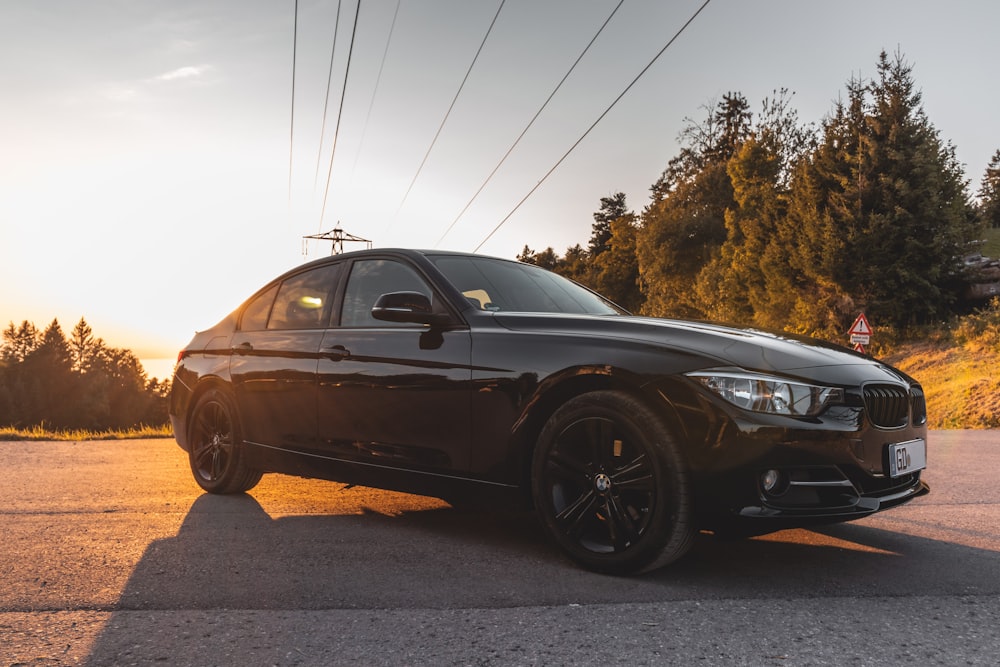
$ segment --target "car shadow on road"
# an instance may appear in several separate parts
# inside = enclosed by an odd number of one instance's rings
[[[461,511],[447,507],[391,513],[373,509],[343,514],[323,513],[272,518],[252,495],[224,497],[205,494],[194,501],[176,536],[152,542],[129,578],[109,622],[95,644],[88,664],[114,664],[137,642],[130,618],[137,612],[203,610],[325,610],[466,609],[656,602],[676,600],[980,594],[1000,590],[1000,553],[856,524],[834,526],[815,531],[795,530],[756,539],[728,541],[702,534],[687,557],[671,566],[643,576],[620,578],[586,572],[567,561],[550,546],[532,513]]]

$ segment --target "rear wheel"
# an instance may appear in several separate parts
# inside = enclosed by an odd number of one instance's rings
[[[199,398],[192,414],[190,430],[190,446],[189,457],[191,469],[196,481],[205,491],[218,494],[242,493],[252,488],[261,480],[262,473],[247,466],[244,460],[243,444],[235,404],[231,397],[221,389],[211,389]]]
[[[661,419],[641,401],[619,391],[600,391],[577,396],[555,412],[541,432],[535,451],[532,469],[532,488],[537,512],[553,540],[572,559],[590,569],[615,574],[626,574],[656,569],[681,557],[690,547],[694,537],[686,467],[678,446]]]

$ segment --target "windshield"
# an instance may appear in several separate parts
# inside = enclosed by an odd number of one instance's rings
[[[467,256],[430,256],[429,258],[448,279],[473,305],[482,310],[495,311],[613,315],[625,313],[602,297],[561,276],[535,266],[504,260]]]

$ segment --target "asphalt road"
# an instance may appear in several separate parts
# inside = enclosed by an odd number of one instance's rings
[[[816,531],[796,530],[739,542],[725,542],[704,534],[684,561],[644,577],[614,578],[576,569],[548,545],[531,513],[459,511],[432,499],[272,475],[245,497],[203,496],[190,477],[185,456],[171,440],[65,443],[0,442],[0,665],[560,665],[674,664],[735,665],[997,665],[1000,656],[1000,432],[947,431],[930,434],[928,479],[932,494],[874,518]]]

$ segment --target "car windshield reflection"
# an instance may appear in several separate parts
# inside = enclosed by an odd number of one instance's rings
[[[490,258],[457,256],[431,256],[432,262],[463,294],[478,309],[488,311],[609,315],[626,314],[624,311],[602,297],[563,277],[538,267]]]

